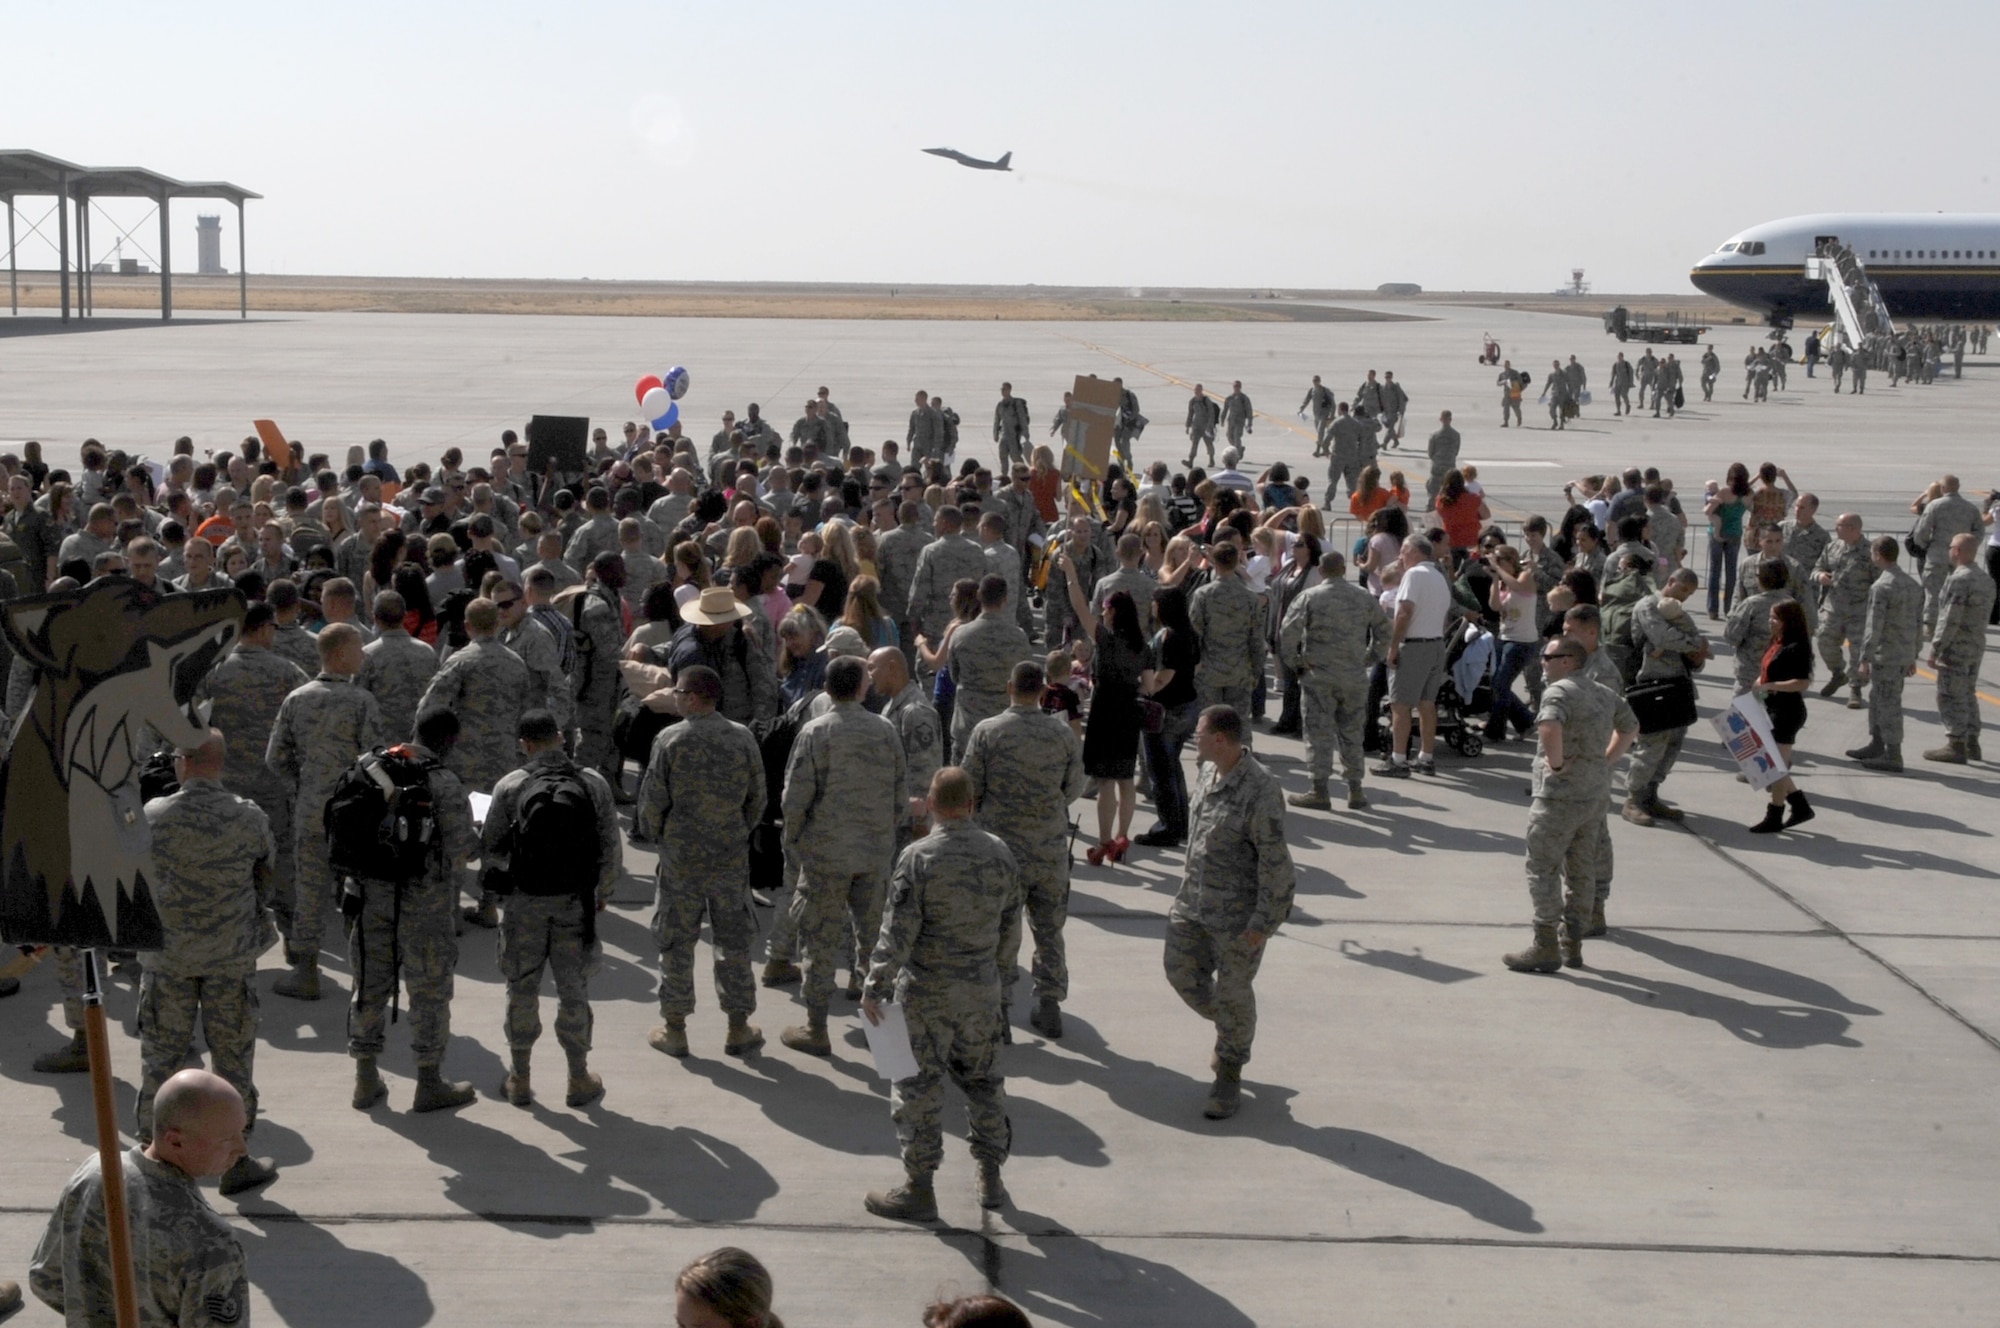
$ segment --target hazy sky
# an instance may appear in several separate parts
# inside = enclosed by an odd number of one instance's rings
[[[1309,3],[711,4],[575,3],[102,4],[9,0],[0,10],[9,73],[0,93],[6,142],[92,165],[141,164],[184,178],[226,178],[267,195],[248,207],[251,272],[451,276],[1353,287],[1412,280],[1430,288],[1551,289],[1579,264],[1602,291],[1687,291],[1686,268],[1737,228],[1820,209],[2000,211],[2000,191],[1984,161],[1992,126],[1979,92],[2000,35],[2000,4],[1932,3],[1894,39],[1881,5],[1431,3],[1390,7]],[[1014,175],[972,171],[918,152],[932,145],[1015,159]],[[193,266],[196,202],[175,205],[175,268]],[[23,240],[23,265],[53,266],[52,250]],[[225,262],[235,267],[234,212],[225,208]],[[128,226],[146,204],[106,204]],[[156,223],[135,236],[155,251]]]

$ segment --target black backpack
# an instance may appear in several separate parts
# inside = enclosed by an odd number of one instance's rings
[[[323,818],[334,873],[369,880],[403,883],[422,879],[442,852],[440,827],[429,776],[439,765],[406,745],[374,749],[358,758],[342,775],[326,805]]]
[[[524,896],[553,897],[593,893],[597,885],[600,867],[597,811],[589,790],[577,770],[565,764],[528,769],[516,804],[508,872],[515,892]]]

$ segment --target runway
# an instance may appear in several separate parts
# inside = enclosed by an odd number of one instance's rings
[[[1533,978],[1500,967],[1529,931],[1522,863],[1529,750],[1511,743],[1468,761],[1442,749],[1438,778],[1371,782],[1369,811],[1290,814],[1300,892],[1259,976],[1260,1027],[1238,1118],[1202,1120],[1211,1033],[1165,985],[1160,946],[1180,854],[1138,849],[1124,867],[1075,867],[1066,1038],[1051,1044],[1022,1026],[1005,1058],[1015,1142],[1006,1211],[976,1209],[957,1098],[948,1100],[941,1230],[903,1228],[863,1213],[861,1194],[899,1179],[884,1084],[872,1074],[852,1007],[836,999],[830,1064],[778,1047],[796,992],[759,991],[767,1049],[742,1063],[720,1055],[724,1019],[703,982],[686,1063],[650,1051],[657,973],[649,933],[652,857],[638,848],[605,922],[593,1061],[610,1089],[597,1107],[563,1109],[553,1036],[537,1048],[542,1104],[521,1111],[501,1099],[503,996],[490,932],[464,936],[447,1072],[478,1084],[481,1100],[450,1118],[406,1115],[413,1071],[401,1026],[390,1033],[391,1103],[364,1115],[346,1106],[345,962],[329,957],[330,999],[309,1006],[266,995],[256,1074],[265,1110],[252,1147],[285,1169],[261,1194],[216,1202],[244,1235],[260,1321],[327,1327],[664,1322],[673,1272],[703,1249],[739,1243],[767,1260],[788,1325],[910,1323],[938,1290],[998,1287],[1042,1323],[1065,1325],[1923,1324],[1988,1318],[1999,1291],[2000,859],[1991,828],[2000,769],[1912,765],[1904,777],[1867,775],[1837,753],[1864,740],[1863,715],[1814,696],[1798,752],[1818,817],[1807,833],[1749,836],[1761,799],[1735,782],[1704,719],[1663,794],[1689,811],[1685,827],[1611,825],[1617,856],[1609,939],[1588,944],[1586,970]],[[1367,323],[886,323],[326,314],[0,339],[0,439],[42,438],[60,464],[84,436],[156,456],[181,432],[221,449],[266,415],[316,451],[384,436],[400,461],[460,445],[471,459],[532,412],[586,413],[613,428],[633,415],[631,381],[679,362],[694,376],[685,407],[704,446],[722,409],[757,400],[782,429],[823,382],[861,442],[901,436],[913,391],[939,392],[964,418],[961,454],[981,453],[1001,379],[1029,401],[1038,437],[1073,374],[1126,375],[1151,420],[1139,460],[1184,458],[1185,383],[1242,381],[1260,410],[1245,469],[1284,459],[1324,486],[1297,408],[1312,373],[1346,396],[1369,368],[1393,370],[1411,395],[1408,472],[1419,483],[1429,422],[1450,408],[1499,512],[1561,514],[1561,481],[1630,464],[1661,466],[1691,499],[1731,461],[1776,461],[1833,514],[1859,510],[1873,533],[1904,533],[1909,496],[1945,469],[1987,489],[2000,361],[1969,359],[1963,380],[1837,397],[1798,368],[1769,405],[1737,399],[1753,326],[1716,329],[1725,369],[1717,401],[1670,420],[1610,418],[1606,370],[1616,347],[1593,318],[1425,305],[1428,321]],[[23,1277],[50,1202],[89,1146],[88,1082],[35,1075],[27,1063],[61,1038],[51,964],[0,1006],[0,1277]],[[1576,353],[1598,398],[1571,430],[1499,430],[1494,369],[1474,363],[1484,331],[1536,377]],[[131,984],[117,982],[109,1001],[126,1126],[139,1067]],[[1301,744],[1260,734],[1256,749],[1293,792],[1306,786]],[[1909,752],[1938,742],[1933,686],[1909,684]],[[1726,663],[1702,680],[1704,716],[1727,704]],[[1989,653],[1982,689],[2000,697],[2000,663]],[[19,1325],[60,1321],[32,1299]]]

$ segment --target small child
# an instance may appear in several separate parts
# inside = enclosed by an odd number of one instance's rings
[[[1080,696],[1071,683],[1073,671],[1073,657],[1067,649],[1049,652],[1045,662],[1045,686],[1040,698],[1040,707],[1044,712],[1063,716],[1075,734],[1081,739],[1083,728]]]

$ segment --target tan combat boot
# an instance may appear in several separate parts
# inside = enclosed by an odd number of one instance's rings
[[[1368,804],[1364,794],[1362,780],[1356,779],[1349,782],[1347,786],[1347,807],[1351,810],[1359,810],[1367,808]]]
[[[665,1054],[679,1058],[687,1057],[690,1051],[684,1017],[670,1017],[649,1035],[649,1044],[655,1049]]]
[[[1217,1059],[1214,1063],[1216,1075],[1210,1094],[1203,1108],[1203,1114],[1207,1119],[1218,1120],[1233,1117],[1240,1109],[1240,1065]]]
[[[832,1049],[827,1030],[827,1014],[823,1008],[816,1010],[809,1009],[807,1024],[786,1028],[781,1034],[781,1042],[787,1047],[806,1054],[822,1057],[831,1057]]]
[[[1605,936],[1608,930],[1605,913],[1605,902],[1603,898],[1597,898],[1593,904],[1588,921],[1583,931],[1583,936],[1588,938]]]
[[[746,1015],[732,1014],[729,1019],[724,1049],[725,1054],[740,1057],[764,1045],[765,1039],[759,1027],[749,1023]]]
[[[37,1073],[54,1074],[83,1073],[89,1070],[89,1058],[85,1033],[78,1031],[72,1035],[71,1040],[60,1048],[37,1057],[32,1063],[32,1067]]]
[[[279,1170],[275,1165],[257,1160],[247,1155],[239,1159],[228,1168],[219,1180],[219,1192],[225,1196],[232,1196],[249,1191],[276,1179]]]
[[[316,1001],[321,999],[319,965],[316,957],[305,957],[292,970],[275,981],[272,988],[274,994],[302,1001]]]
[[[869,1212],[877,1216],[901,1221],[932,1222],[939,1219],[932,1178],[926,1175],[921,1177],[912,1176],[902,1185],[889,1192],[870,1192],[865,1196],[864,1205]]]
[[[1289,795],[1286,800],[1290,806],[1312,810],[1331,810],[1332,806],[1326,781],[1322,779],[1313,779],[1308,792]]]
[[[1923,752],[1924,760],[1935,762],[1962,765],[1967,763],[1967,754],[1966,745],[1962,739],[1953,737],[1947,739],[1944,746]]]
[[[356,1078],[352,1101],[353,1108],[357,1110],[368,1110],[386,1098],[387,1088],[379,1074],[375,1057],[371,1056],[356,1057]]]
[[[978,1164],[976,1191],[978,1205],[984,1209],[995,1210],[1005,1207],[1009,1201],[1009,1196],[1001,1178],[1001,1163],[991,1160],[981,1160]]]
[[[1561,930],[1561,947],[1563,967],[1583,968],[1583,943],[1586,920],[1577,910],[1572,909],[1565,912]]]
[[[531,1052],[525,1049],[512,1052],[512,1068],[503,1081],[503,1095],[510,1104],[519,1107],[526,1107],[534,1101],[530,1074]]]
[[[767,962],[763,969],[760,981],[763,986],[774,988],[793,984],[802,980],[802,971],[798,965],[786,961],[773,959]]]
[[[604,1096],[605,1088],[601,1076],[587,1068],[585,1061],[580,1057],[571,1059],[565,1101],[570,1108],[581,1108]]]
[[[1535,923],[1533,929],[1533,942],[1527,949],[1503,955],[1503,964],[1513,971],[1549,974],[1559,970],[1563,962],[1563,956],[1557,942],[1557,927],[1552,924]]]
[[[476,1099],[476,1091],[470,1083],[448,1081],[443,1078],[440,1066],[419,1066],[418,1081],[411,1107],[412,1112],[422,1113],[453,1109],[468,1105]]]
[[[1869,770],[1890,773],[1902,773],[1905,767],[1901,755],[1900,744],[1885,744],[1874,754],[1859,761],[1862,767]]]
[[[1656,823],[1656,819],[1649,809],[1636,799],[1628,798],[1623,805],[1621,814],[1623,819],[1630,823],[1644,827],[1653,827]]]

